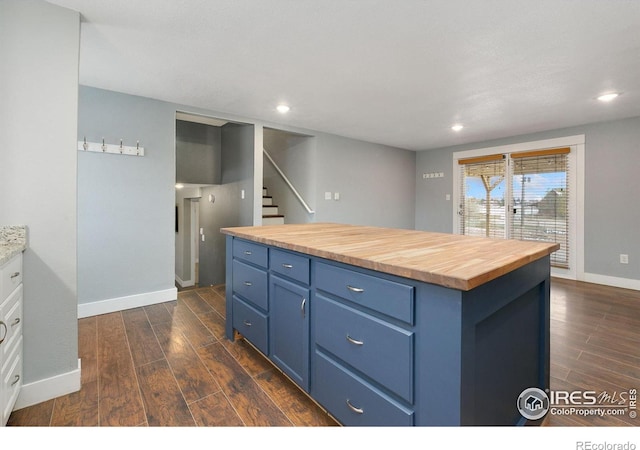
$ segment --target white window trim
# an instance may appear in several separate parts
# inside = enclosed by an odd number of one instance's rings
[[[458,160],[468,158],[496,154],[503,154],[557,147],[571,147],[572,151],[569,155],[570,163],[574,168],[570,180],[570,192],[569,205],[573,213],[570,226],[574,231],[570,237],[570,269],[551,268],[552,276],[584,281],[585,277],[584,268],[584,194],[585,154],[585,135],[570,136],[491,147],[470,150],[453,153],[453,207],[452,211],[453,219],[453,233],[459,233],[458,208],[458,200],[460,196],[460,171],[456,169],[458,165]]]

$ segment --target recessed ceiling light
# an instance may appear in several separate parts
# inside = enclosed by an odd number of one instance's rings
[[[284,104],[281,104],[276,107],[277,111],[283,114],[289,112],[290,108],[289,106]]]
[[[620,95],[619,93],[607,93],[609,94],[604,94],[597,97],[597,99],[603,102],[607,102],[611,101]]]
[[[452,126],[451,129],[455,131],[459,131],[463,129],[464,128],[463,125],[459,124],[456,124]]]

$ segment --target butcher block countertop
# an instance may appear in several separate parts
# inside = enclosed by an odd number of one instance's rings
[[[467,291],[550,254],[559,248],[559,244],[554,243],[498,239],[400,229],[327,223],[310,223],[260,226],[221,228],[222,233],[260,243],[311,255],[360,267],[455,289]]]

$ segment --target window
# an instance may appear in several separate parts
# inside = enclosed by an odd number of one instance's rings
[[[568,205],[569,185],[568,181],[569,173],[568,160],[569,148],[560,148],[545,151],[516,153],[510,155],[512,163],[511,177],[512,181],[512,202],[513,206],[509,237],[517,239],[555,242],[560,244],[560,249],[551,254],[551,264],[557,267],[568,268],[569,262],[569,214]]]
[[[457,161],[461,170],[460,209],[459,213],[461,234],[491,237],[505,237],[506,226],[505,216],[506,168],[504,155],[490,155],[484,157],[465,159]]]
[[[551,255],[552,272],[556,275],[574,278],[583,271],[582,251],[577,242],[582,242],[582,214],[578,191],[584,184],[577,182],[576,170],[583,164],[584,140],[583,135],[544,141],[454,153],[455,175],[454,194],[458,200],[455,206],[454,232],[467,235],[552,242],[560,243],[560,249]]]

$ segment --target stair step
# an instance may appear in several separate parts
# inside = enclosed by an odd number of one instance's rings
[[[282,215],[265,215],[262,220],[262,224],[265,225],[279,225],[284,224],[284,216]]]
[[[278,205],[273,205],[273,197],[269,195],[266,187],[263,187],[263,196],[262,221],[263,225],[279,225],[284,224],[284,214],[279,214]]]

